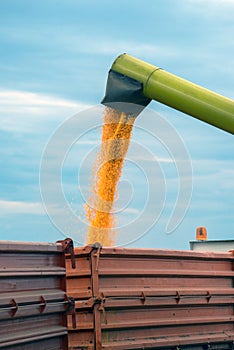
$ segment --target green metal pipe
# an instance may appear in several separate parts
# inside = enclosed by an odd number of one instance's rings
[[[138,59],[127,54],[121,54],[114,62],[111,68],[111,70],[133,79],[143,84],[143,93],[147,98],[155,100],[194,117],[228,132],[234,134],[234,102],[233,100],[213,92],[165,71],[162,69]]]

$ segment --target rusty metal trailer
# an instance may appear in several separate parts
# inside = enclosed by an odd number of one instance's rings
[[[75,248],[76,269],[72,269],[70,255],[66,258],[67,280],[67,293],[75,298],[76,314],[76,329],[72,328],[71,316],[68,316],[69,337],[69,349],[108,349],[113,350],[136,349],[185,349],[189,350],[216,349],[234,349],[234,307],[233,267],[234,257],[233,252],[221,253],[200,253],[188,251],[159,250],[149,249],[103,248],[96,245]]]
[[[71,252],[72,242],[69,238],[56,244],[16,242],[4,241],[0,242],[0,348],[8,350],[10,349],[19,350],[56,350],[61,349],[65,350],[68,348],[67,335],[67,312],[72,312],[74,301],[66,295],[66,289],[65,252]]]

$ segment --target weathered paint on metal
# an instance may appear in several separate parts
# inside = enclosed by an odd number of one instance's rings
[[[68,297],[66,293],[65,246],[61,243],[54,244],[48,243],[33,243],[2,241],[0,244],[0,349],[23,349],[27,350],[34,349],[61,349],[65,350],[68,348],[67,337],[67,319],[66,312],[72,312],[73,300]]]
[[[66,259],[67,279],[67,293],[76,299],[76,329],[72,329],[70,316],[68,317],[69,337],[69,349],[110,349],[114,350],[135,349],[192,349],[196,350],[211,349],[233,349],[234,341],[234,319],[233,252],[221,253],[200,253],[188,251],[179,251],[144,249],[106,248],[86,246],[75,249],[76,269],[72,269],[69,254]]]

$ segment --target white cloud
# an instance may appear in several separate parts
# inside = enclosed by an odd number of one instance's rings
[[[31,132],[37,128],[38,124],[44,123],[46,121],[54,120],[56,117],[56,121],[60,121],[75,113],[90,107],[82,103],[75,102],[70,100],[63,99],[48,95],[37,93],[33,93],[25,91],[9,90],[0,90],[0,130],[10,131]]]
[[[98,140],[99,141],[95,140],[80,140],[76,142],[78,146],[79,144],[79,146],[82,145],[98,145],[102,142]]]
[[[62,40],[65,47],[69,50],[75,51],[81,53],[95,55],[113,55],[115,56],[126,52],[133,55],[137,55],[142,57],[142,55],[150,57],[151,56],[175,57],[178,52],[175,47],[169,47],[161,45],[155,45],[155,43],[142,43],[141,41],[129,40],[118,40],[111,38],[107,36],[103,37],[101,41],[95,37],[82,36],[80,33],[76,35],[70,35],[69,38],[64,34],[64,37],[58,39]]]
[[[220,56],[223,56],[223,60],[224,66],[226,70],[228,66],[224,61],[229,58],[225,52],[227,52],[226,48],[232,48],[233,38],[232,34],[233,30],[233,21],[232,21],[234,14],[234,0],[188,0],[182,1],[183,5],[183,9],[188,16],[195,15],[200,15],[199,21],[203,22],[203,18],[210,22],[206,24],[209,31],[204,31],[204,39],[199,42],[202,42],[206,38],[208,39],[207,43],[203,50],[202,50],[201,46],[199,52],[202,56],[206,56],[206,52],[209,52],[211,55],[211,59],[206,61],[209,63],[208,70],[212,69],[213,70],[210,66],[210,63],[216,61],[218,62]],[[213,47],[213,51],[208,49]],[[191,51],[189,57],[191,57],[192,53]],[[203,64],[203,72],[205,68]],[[230,57],[233,55],[230,52]],[[204,58],[202,62],[205,62]],[[215,48],[217,49],[215,53]],[[232,64],[232,61],[229,63]],[[196,50],[195,56],[197,52]]]
[[[134,55],[138,55],[142,56],[142,52],[146,56],[155,56],[160,55],[171,56],[175,56],[175,50],[171,48],[157,47],[159,46],[148,44],[144,44],[136,42],[115,41],[114,43],[108,39],[103,41],[101,44],[95,40],[89,38],[86,45],[82,46],[82,50],[86,53],[89,53],[114,55],[122,53],[127,52]]]
[[[189,2],[194,3],[198,3],[209,4],[213,6],[216,5],[234,5],[234,0],[189,0]]]
[[[152,162],[165,163],[175,163],[176,161],[180,161],[182,160],[177,160],[175,161],[174,159],[165,157],[158,157],[155,155],[150,156],[148,155],[140,154],[136,154],[131,156],[131,160],[138,161]]]
[[[141,211],[139,209],[135,208],[127,207],[129,208],[124,209],[122,213],[125,214],[133,214],[138,215]]]
[[[151,42],[144,42],[133,39],[114,39],[107,35],[101,37],[100,41],[94,34],[93,36],[83,35],[80,31],[76,34],[69,34],[65,31],[58,37],[54,36],[54,31],[47,28],[47,35],[53,37],[53,41],[51,45],[62,45],[65,51],[69,51],[76,55],[80,53],[95,55],[116,55],[127,52],[133,55],[138,55],[142,58],[142,55],[151,57],[152,56],[174,57],[179,53],[175,46],[155,45],[155,41]],[[35,42],[46,45],[44,35],[40,32],[34,33],[33,37],[28,36],[28,31],[23,28],[18,32],[13,29],[4,30],[3,27],[2,32],[14,41],[24,43],[30,43]]]
[[[56,105],[57,106],[75,107],[78,105],[74,102],[65,100],[66,99],[60,99],[53,97],[41,94],[29,92],[21,91],[8,90],[8,91],[1,90],[0,92],[1,106],[7,106],[12,105],[12,101],[19,106],[27,107],[28,106],[36,107],[47,106],[52,106]]]
[[[39,202],[30,202],[16,201],[0,200],[0,210],[1,216],[5,215],[16,214],[30,214],[41,215],[45,215],[45,211],[43,208],[42,204]]]
[[[192,6],[192,11],[197,11],[202,14],[208,18],[211,18],[215,16],[219,15],[220,20],[224,20],[225,18],[229,18],[234,15],[233,14],[234,4],[234,0],[190,0],[183,3],[191,8]]]
[[[232,192],[234,188],[234,183],[233,179],[234,177],[233,160],[218,160],[220,161],[214,160],[196,160],[193,162],[194,166],[194,181],[198,182],[200,187],[205,188],[210,188],[214,190],[225,191],[229,191],[231,199],[232,197]]]

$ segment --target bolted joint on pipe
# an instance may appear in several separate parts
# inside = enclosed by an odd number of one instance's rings
[[[137,115],[149,104],[152,99],[162,103],[225,131],[234,134],[234,101],[170,73],[160,68],[145,62],[127,54],[121,54],[114,62],[109,73],[106,89],[106,94],[102,102],[105,105],[112,107],[117,103],[121,103],[120,106],[124,112],[128,112]],[[130,104],[135,107],[127,106]]]

